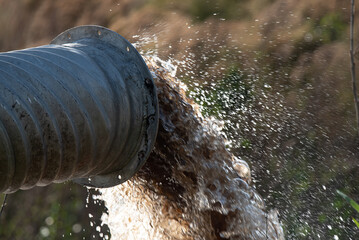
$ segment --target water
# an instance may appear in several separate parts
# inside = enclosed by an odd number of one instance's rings
[[[185,91],[198,105],[192,105],[201,119],[217,119],[214,121],[202,121],[226,137],[224,144],[235,155],[247,161],[251,169],[252,185],[263,197],[268,209],[277,209],[287,239],[358,239],[358,231],[350,218],[356,214],[335,192],[339,188],[357,200],[359,195],[358,141],[355,136],[354,121],[347,56],[347,47],[345,37],[330,40],[327,33],[344,31],[337,23],[346,25],[347,12],[339,0],[327,4],[303,2],[308,7],[300,9],[294,2],[274,1],[274,8],[278,7],[277,12],[268,10],[262,1],[264,11],[259,15],[237,24],[223,19],[217,21],[213,18],[206,19],[202,24],[192,23],[181,15],[172,15],[154,27],[134,34],[139,46],[148,44],[149,53],[170,60],[176,64],[164,66],[173,70],[170,75],[177,77],[188,85],[177,87],[179,92]],[[142,199],[143,193],[136,193],[137,186],[146,185],[146,180],[136,178],[116,192],[121,200],[110,201],[110,217],[103,222],[120,221],[109,223],[112,232],[121,231],[124,237],[131,233],[121,225],[129,221],[120,214],[111,218],[111,211],[127,212],[124,216],[136,215],[137,221],[132,218],[129,226],[139,230],[136,226],[146,219],[140,229],[154,234],[149,238],[162,238],[170,232],[177,236],[183,229],[170,220],[170,228],[162,221],[169,221],[167,212],[156,224],[152,224],[158,217],[145,217],[138,212],[126,209],[139,209],[160,212],[163,200],[158,193],[136,207],[128,194],[133,194],[135,199]],[[203,190],[191,200],[198,209],[205,209],[209,198],[202,200]],[[163,128],[171,131],[173,121],[162,121]],[[147,202],[159,198],[157,207],[148,207]],[[174,188],[178,186],[175,180],[166,190]],[[166,175],[168,179],[157,180],[162,183],[174,178]],[[220,231],[225,238],[231,232]],[[232,162],[232,169],[242,169]],[[343,15],[342,21],[332,17]],[[106,196],[111,200],[115,193]],[[153,228],[146,230],[150,222]],[[190,228],[195,228],[197,224],[192,224]],[[164,166],[165,170],[174,168]],[[182,23],[188,30],[181,28]],[[159,32],[158,37],[152,32]],[[179,212],[177,220],[182,216]],[[198,183],[203,185],[203,180]],[[221,206],[217,207],[222,212]]]
[[[340,189],[355,195],[358,191],[358,170],[356,161],[359,152],[354,138],[355,134],[351,123],[349,103],[338,99],[345,94],[343,89],[338,90],[335,79],[339,77],[341,82],[345,82],[345,62],[332,68],[339,69],[337,73],[332,70],[324,73],[325,77],[317,73],[324,70],[323,66],[328,64],[328,60],[320,57],[330,51],[334,51],[330,47],[319,50],[313,54],[313,67],[303,65],[289,68],[285,65],[270,65],[276,61],[275,57],[242,51],[238,49],[231,51],[226,43],[212,35],[206,39],[201,39],[205,44],[197,50],[190,43],[181,56],[166,56],[174,65],[156,58],[166,69],[170,69],[169,75],[182,80],[186,85],[172,77],[171,83],[182,95],[185,91],[198,105],[192,101],[188,101],[192,106],[190,112],[194,112],[206,127],[215,131],[214,135],[222,135],[227,140],[221,140],[223,145],[238,157],[246,160],[250,164],[253,187],[257,189],[269,209],[277,209],[287,239],[356,239],[357,233],[351,218],[355,213],[336,193],[336,189]],[[192,202],[200,200],[193,205],[200,209],[208,205],[208,198],[221,199],[220,196],[210,193],[207,200],[197,196]],[[301,72],[313,77],[302,85],[293,81]],[[216,169],[240,168],[236,164],[224,162],[222,166],[215,165]],[[163,128],[170,132],[174,124],[166,118],[162,120]],[[225,234],[236,234],[234,231],[218,231],[217,237],[229,237]],[[162,56],[155,42],[155,49],[150,51],[149,55]],[[156,39],[152,36],[143,41],[139,40],[138,47]],[[195,142],[202,140],[194,134]],[[223,184],[226,189],[226,183],[221,182],[215,186]],[[202,173],[198,171],[199,180]]]
[[[111,239],[280,239],[284,239],[283,232],[275,209],[268,211],[262,198],[250,184],[251,180],[250,170],[246,162],[232,155],[226,148],[226,142],[220,131],[220,123],[203,118],[199,111],[199,106],[185,96],[183,84],[162,67],[157,65],[162,63],[157,59],[151,59],[149,65],[153,75],[158,91],[160,111],[160,125],[156,143],[154,149],[145,165],[135,177],[123,184],[109,189],[102,189],[100,198],[104,200],[109,213],[102,216],[103,224],[107,224],[111,231]]]

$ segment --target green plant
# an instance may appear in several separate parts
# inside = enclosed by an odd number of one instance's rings
[[[223,119],[224,118],[238,113],[241,109],[246,108],[253,98],[253,92],[251,80],[251,76],[249,76],[235,67],[228,68],[227,74],[223,78],[219,80],[214,84],[210,84],[206,86],[202,86],[198,94],[194,94],[192,95],[197,103],[201,104],[203,108],[202,113],[205,116],[214,116],[219,119]]]
[[[321,32],[321,37],[325,43],[329,43],[333,41],[335,41],[341,38],[346,28],[347,23],[344,20],[342,16],[338,13],[333,12],[335,13],[329,13],[325,15],[320,19],[318,27],[319,27],[319,31]]]
[[[337,189],[337,193],[347,201],[359,214],[359,204],[352,199],[348,196],[342,192],[338,190]],[[353,216],[352,219],[354,223],[355,223],[358,228],[359,228],[359,223]]]

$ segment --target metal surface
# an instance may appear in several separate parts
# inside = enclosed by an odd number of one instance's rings
[[[156,92],[152,77],[142,58],[132,45],[118,34],[105,28],[97,26],[82,26],[65,31],[54,39],[50,45],[9,52],[0,54],[0,192],[10,193],[20,189],[26,189],[36,186],[43,186],[51,183],[72,180],[84,185],[98,187],[109,187],[122,183],[132,176],[145,162],[154,144],[158,126],[158,110]]]

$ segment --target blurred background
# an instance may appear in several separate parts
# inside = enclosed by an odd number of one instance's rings
[[[217,118],[228,140],[228,148],[237,156],[247,161],[251,166],[254,185],[265,200],[268,209],[277,208],[287,239],[359,239],[359,233],[351,219],[356,213],[335,191],[339,189],[359,201],[359,139],[355,129],[356,121],[350,74],[349,39],[350,1],[333,0],[159,0],[31,0],[0,0],[0,52],[47,44],[62,31],[78,25],[93,24],[105,26],[119,33],[133,43],[142,54],[157,57],[171,62],[177,67],[176,76],[188,86],[188,93],[201,107],[203,116]],[[0,219],[0,239],[102,239],[109,234],[105,227],[102,233],[96,231],[96,226],[100,225],[100,216],[105,209],[102,203],[91,200],[94,192],[72,183],[66,183],[14,193],[8,196],[7,204]],[[356,44],[359,37],[356,33]]]

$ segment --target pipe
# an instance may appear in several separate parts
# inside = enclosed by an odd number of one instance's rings
[[[9,193],[24,189],[72,180],[83,185],[95,187],[110,187],[121,183],[132,177],[144,163],[152,149],[155,141],[158,125],[158,106],[155,86],[151,74],[141,56],[131,44],[120,35],[108,29],[97,26],[81,26],[63,32],[48,45],[3,53],[0,53],[0,192]]]

